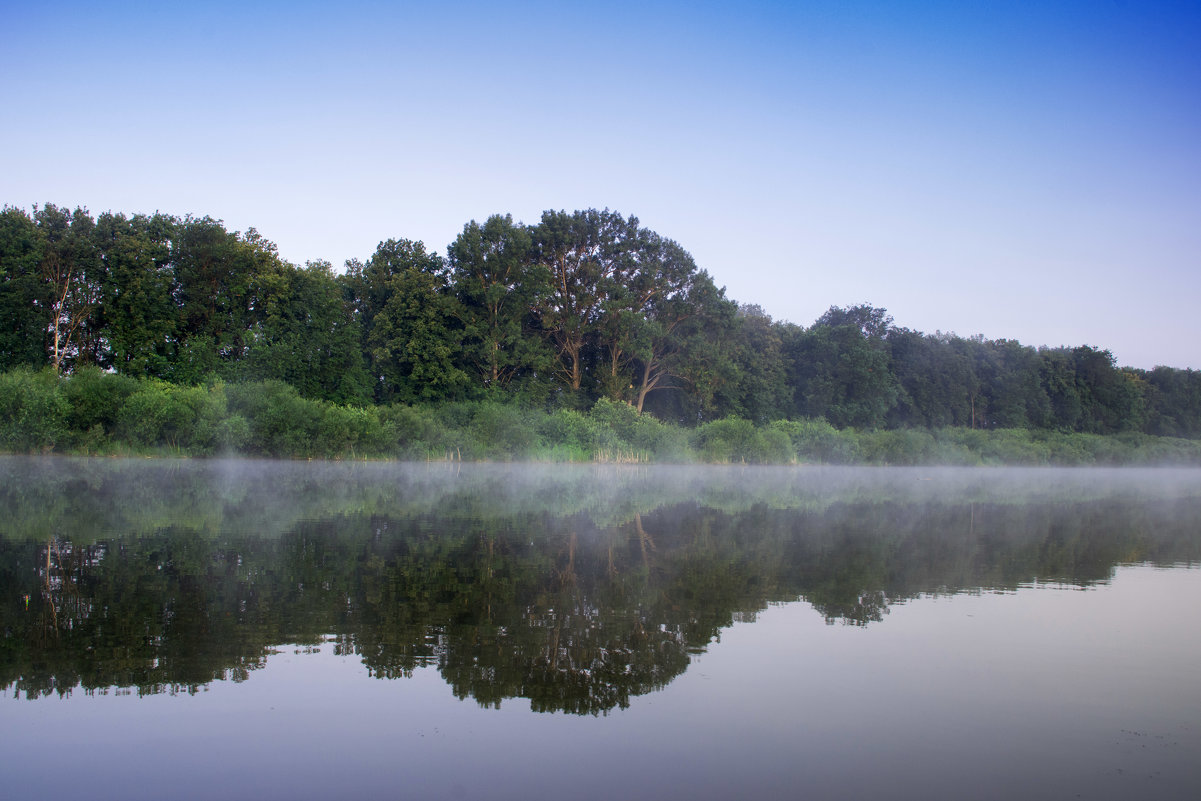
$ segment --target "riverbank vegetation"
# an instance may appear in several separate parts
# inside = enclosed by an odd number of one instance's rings
[[[548,211],[532,226],[503,215],[467,224],[442,257],[416,240],[386,239],[366,261],[351,258],[339,272],[326,262],[289,265],[257,231],[231,232],[213,218],[102,214],[47,205],[29,212],[6,206],[0,217],[0,450],[21,452],[244,454],[313,458],[506,459],[641,461],[1093,464],[1201,462],[1201,372],[1164,367],[1147,370],[1119,367],[1110,352],[1090,345],[1051,348],[899,328],[885,310],[867,305],[830,309],[809,327],[772,319],[757,306],[730,300],[680,245],[610,210]]]
[[[61,452],[94,455],[243,455],[290,458],[379,458],[417,460],[501,460],[631,462],[692,462],[767,464],[1011,464],[1034,465],[1201,464],[1201,441],[1126,432],[1114,435],[1019,429],[838,429],[824,419],[778,420],[758,426],[745,419],[728,417],[686,427],[639,413],[630,405],[601,398],[586,412],[565,408],[548,410],[491,400],[448,402],[430,405],[389,404],[358,406],[304,398],[294,387],[279,381],[228,383],[217,380],[194,386],[109,374],[95,367],[85,367],[64,378],[51,370],[17,369],[0,376],[0,450],[11,452]]]

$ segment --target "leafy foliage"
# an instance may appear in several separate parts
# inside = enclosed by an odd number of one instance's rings
[[[1051,433],[1201,438],[1201,379],[1191,370],[1120,368],[1109,351],[1090,346],[1035,348],[1015,342],[899,329],[887,311],[867,304],[830,308],[809,327],[773,320],[758,306],[731,301],[681,245],[612,210],[546,211],[534,226],[498,214],[466,225],[442,258],[419,241],[396,238],[381,242],[367,262],[352,259],[339,274],[326,262],[289,265],[257,231],[233,232],[213,218],[101,214],[46,205],[29,213],[6,207],[0,214],[0,370],[51,367],[80,381],[63,386],[74,411],[68,439],[36,436],[30,441],[93,450],[114,444],[208,451],[244,440],[253,452],[315,455],[355,453],[504,458],[592,458],[603,452],[621,458],[684,459],[697,449],[721,460],[966,460],[968,456],[938,433],[945,429],[1047,432],[1042,445],[1001,448],[1024,461],[1111,459],[1096,448],[1050,447]],[[209,415],[199,395],[142,395],[148,420],[130,419],[116,441],[116,408],[147,388],[100,377],[96,369],[130,380],[159,379],[180,387],[237,386],[240,422],[219,435],[168,422],[183,408]],[[733,417],[748,421],[759,442],[738,445]],[[927,429],[935,442],[918,437],[871,432]],[[724,421],[701,436],[678,432]]]

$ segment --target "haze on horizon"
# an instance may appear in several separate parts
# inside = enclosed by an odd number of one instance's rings
[[[761,305],[771,316],[809,326],[827,307],[867,302],[888,309],[900,326],[1053,346],[1086,344],[1111,350],[1121,366],[1201,368],[1201,224],[1201,7],[1157,0],[1137,2],[1001,4],[975,2],[613,3],[604,5],[441,3],[258,3],[5,5],[0,11],[0,65],[10,78],[0,90],[6,125],[0,126],[0,203],[26,208],[47,202],[102,211],[211,215],[237,231],[255,227],[290,261],[365,259],[387,237],[418,239],[442,253],[467,221],[503,212],[533,224],[544,209],[612,208],[683,244],[735,301]]]

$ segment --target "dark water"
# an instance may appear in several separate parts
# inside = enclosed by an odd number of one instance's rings
[[[1201,471],[659,468],[188,462],[3,458],[0,462],[0,791],[4,798],[869,798],[1197,798],[1201,782]]]

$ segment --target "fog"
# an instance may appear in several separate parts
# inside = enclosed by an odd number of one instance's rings
[[[300,521],[349,514],[439,514],[459,517],[531,514],[585,515],[598,525],[614,525],[673,504],[688,503],[721,510],[742,511],[753,508],[818,510],[847,503],[903,503],[911,514],[920,516],[926,507],[971,504],[1034,504],[1113,500],[1140,500],[1187,507],[1201,497],[1201,468],[1041,468],[989,467],[954,468],[697,466],[460,463],[314,462],[230,459],[226,460],[118,459],[0,456],[1,534],[8,537],[43,536],[54,529],[56,516],[85,514],[89,530],[73,533],[96,536],[145,531],[180,517],[205,530],[233,529],[265,535],[278,535]]]

